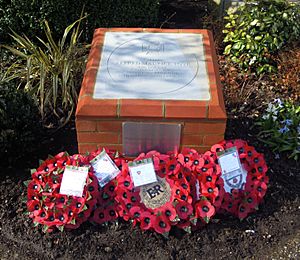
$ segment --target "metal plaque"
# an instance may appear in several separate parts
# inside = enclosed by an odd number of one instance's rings
[[[147,152],[151,150],[155,150],[160,152],[165,153],[169,151],[174,151],[179,149],[180,144],[181,128],[181,124],[154,123],[134,122],[124,122],[122,132],[123,130],[123,151],[126,156],[136,156],[143,152]]]

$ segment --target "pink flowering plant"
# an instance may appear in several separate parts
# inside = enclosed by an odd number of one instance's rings
[[[257,124],[260,128],[260,131],[258,135],[261,141],[269,145],[273,152],[277,153],[284,152],[288,152],[290,158],[294,158],[296,161],[299,157],[300,151],[300,108],[299,104],[295,104],[289,101],[281,101],[280,99],[276,99],[271,103],[269,103],[264,115],[258,120]]]

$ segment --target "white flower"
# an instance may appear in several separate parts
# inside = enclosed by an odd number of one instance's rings
[[[262,117],[262,119],[266,120],[270,118],[270,115],[268,114],[264,114]]]
[[[280,98],[276,98],[278,99],[274,99],[274,103],[277,103],[281,109],[282,106],[283,108],[283,103]]]
[[[277,111],[275,106],[271,103],[269,103],[268,105],[268,109],[267,107],[266,111],[273,114],[277,114]]]

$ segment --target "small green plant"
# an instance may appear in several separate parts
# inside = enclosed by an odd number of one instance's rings
[[[20,58],[17,62],[13,63],[8,70],[5,76],[5,81],[12,79],[19,79],[20,87],[31,94],[38,102],[42,119],[47,121],[47,117],[54,115],[59,119],[59,125],[63,125],[68,122],[74,110],[75,110],[86,57],[86,48],[78,46],[79,29],[80,21],[84,18],[81,18],[66,28],[62,39],[57,42],[55,42],[48,24],[45,20],[45,29],[46,41],[39,38],[40,46],[36,44],[26,36],[22,36],[13,31],[11,36],[17,44],[13,47],[5,45],[4,47]]]
[[[271,56],[287,43],[296,39],[300,36],[300,8],[298,4],[292,3],[286,0],[260,0],[256,1],[250,0],[246,0],[245,3],[236,8],[229,9],[227,16],[224,18],[227,22],[223,31],[225,35],[224,42],[226,45],[224,53],[231,61],[238,65],[244,70],[249,71],[253,71],[259,74],[267,72],[271,72],[275,71],[275,63]]]
[[[1,164],[11,163],[16,160],[21,156],[24,155],[32,150],[34,141],[41,133],[41,124],[38,109],[34,101],[30,95],[22,90],[17,90],[15,85],[7,83],[0,83],[0,156],[2,159],[0,163]]]
[[[300,106],[288,101],[284,101],[284,102],[279,99],[275,99],[274,103],[269,103],[265,114],[258,120],[257,124],[261,130],[258,135],[261,141],[267,144],[272,148],[273,152],[288,152],[290,153],[289,157],[296,160],[299,158],[300,150]]]

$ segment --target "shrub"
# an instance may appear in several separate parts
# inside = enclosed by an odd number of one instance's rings
[[[223,31],[225,35],[224,41],[226,45],[224,53],[230,60],[239,65],[241,69],[255,71],[259,74],[265,72],[271,72],[275,70],[274,64],[274,60],[272,60],[271,55],[281,48],[288,42],[297,39],[300,35],[300,8],[298,4],[289,3],[287,0],[264,0],[252,1],[247,0],[244,4],[235,9],[229,10],[228,14],[225,18],[227,22]]]
[[[43,21],[47,20],[54,31],[54,35],[61,35],[66,27],[79,17],[82,10],[84,8],[85,13],[89,15],[83,28],[85,36],[89,39],[92,37],[94,29],[98,27],[154,27],[157,21],[158,17],[159,0],[142,0],[138,1],[128,0],[81,0],[77,1],[69,0],[55,0],[43,1],[21,0],[10,1],[4,0],[0,0],[0,42],[9,41],[10,27],[18,33],[25,32],[30,39],[37,34],[39,36],[40,32],[43,27]]]
[[[262,141],[270,146],[274,152],[286,152],[290,153],[288,156],[297,160],[299,156],[300,152],[300,106],[291,102],[287,101],[282,102],[280,99],[276,99],[273,103],[269,103],[265,113],[262,117],[257,123],[258,126],[260,126],[261,131],[258,135]]]
[[[47,121],[48,116],[53,121],[52,115],[55,115],[59,120],[59,125],[61,126],[68,122],[74,110],[75,110],[78,97],[78,93],[83,73],[86,55],[86,48],[82,47],[78,45],[79,29],[79,25],[81,18],[66,28],[62,38],[56,43],[53,37],[49,25],[45,21],[45,30],[46,40],[44,41],[38,38],[40,45],[36,44],[26,36],[21,36],[13,31],[12,37],[16,43],[16,47],[3,46],[21,59],[12,65],[11,74],[6,76],[9,78],[18,78],[22,86],[34,96],[39,103],[39,107],[42,119]],[[76,29],[74,26],[77,24]],[[72,32],[71,36],[68,35]]]
[[[30,151],[34,141],[39,134],[40,128],[41,130],[40,119],[38,109],[32,98],[22,90],[17,90],[15,86],[7,83],[0,83],[0,156],[2,159],[1,165],[8,162],[12,162],[19,157]]]

